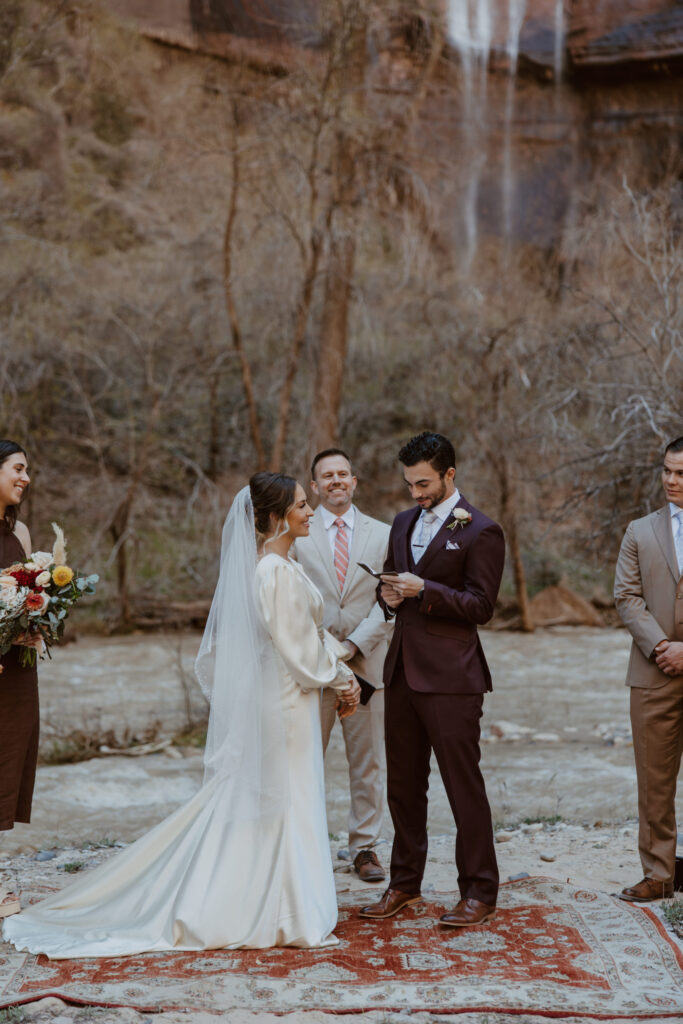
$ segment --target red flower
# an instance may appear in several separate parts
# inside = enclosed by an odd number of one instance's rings
[[[8,573],[16,579],[18,586],[23,587],[34,587],[36,578],[39,574],[39,570],[34,571],[23,569],[19,569]]]

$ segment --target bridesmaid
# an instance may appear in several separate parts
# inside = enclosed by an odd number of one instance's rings
[[[12,829],[15,822],[29,822],[34,785],[39,733],[39,713],[37,672],[35,667],[21,668],[21,648],[15,645],[0,661],[0,841],[4,832]],[[19,445],[9,440],[0,440],[0,570],[27,558],[31,551],[30,535],[26,525],[17,521],[17,512],[29,482],[26,451]],[[0,919],[20,911],[19,897],[11,892],[0,873]]]

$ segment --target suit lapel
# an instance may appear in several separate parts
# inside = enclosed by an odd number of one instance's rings
[[[406,532],[403,539],[404,553],[404,564],[406,569],[397,567],[398,571],[409,571],[413,572],[415,568],[415,564],[412,553],[411,540],[413,530],[422,511],[418,506],[413,512],[412,516],[406,518]]]
[[[370,532],[370,524],[368,518],[355,507],[355,518],[351,544],[349,555],[349,564],[345,579],[342,594],[347,592],[357,572],[360,571],[357,562],[362,559],[363,552],[369,538]]]
[[[437,553],[442,550],[452,533],[460,533],[468,527],[459,527],[452,531],[448,528],[452,520],[450,512],[449,515],[434,536],[416,567],[417,574],[420,575],[431,562]],[[471,508],[465,500],[461,497],[453,508],[462,508],[471,513]]]
[[[661,551],[672,574],[677,584],[680,578],[673,539],[671,520],[668,505],[657,511],[653,524],[653,531]]]
[[[341,594],[329,541],[320,510],[318,508],[311,522],[310,531],[309,535],[316,547],[322,563],[329,577],[331,586],[336,593]]]

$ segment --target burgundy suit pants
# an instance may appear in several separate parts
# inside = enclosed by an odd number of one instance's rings
[[[427,855],[428,784],[431,752],[435,755],[457,827],[455,855],[461,899],[470,897],[495,906],[499,881],[490,808],[480,767],[480,720],[483,708],[483,694],[424,693],[409,688],[402,662],[399,658],[390,684],[385,690],[385,736],[387,760],[388,803],[395,831],[390,870],[390,887],[412,894],[420,891]]]

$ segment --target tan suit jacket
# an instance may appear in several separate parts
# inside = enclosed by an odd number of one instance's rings
[[[382,688],[383,665],[394,624],[386,622],[382,611],[376,602],[377,581],[358,566],[357,562],[362,561],[374,568],[381,568],[385,559],[390,529],[388,525],[363,514],[356,507],[348,570],[343,589],[340,589],[334,566],[332,551],[319,508],[312,519],[309,536],[295,541],[295,555],[307,574],[321,592],[324,603],[324,627],[339,640],[350,639],[361,652],[347,663],[351,669],[377,688]]]
[[[663,686],[672,679],[658,668],[652,656],[653,649],[662,639],[683,640],[683,578],[679,575],[672,530],[669,505],[630,523],[623,538],[616,569],[614,594],[617,611],[633,639],[626,681],[631,687],[654,688]]]

